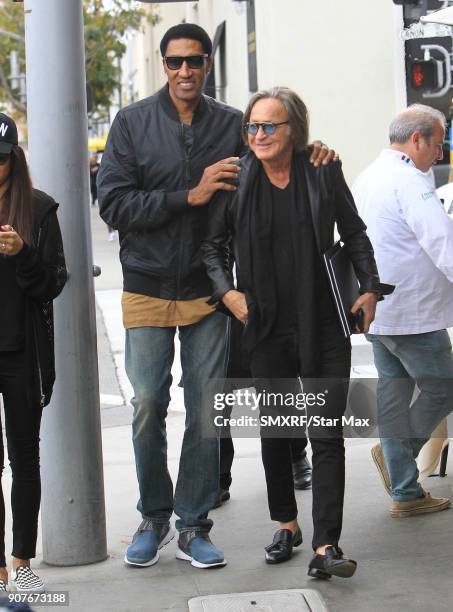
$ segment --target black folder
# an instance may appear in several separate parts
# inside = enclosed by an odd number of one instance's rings
[[[344,246],[338,241],[323,254],[323,259],[336,308],[345,337],[349,337],[352,333],[356,322],[354,315],[350,312],[351,308],[359,296],[359,284],[351,261]]]

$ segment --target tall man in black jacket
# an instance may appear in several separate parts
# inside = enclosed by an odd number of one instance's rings
[[[239,171],[233,162],[245,152],[241,136],[241,112],[201,94],[205,79],[212,65],[212,43],[204,30],[192,24],[182,24],[169,29],[160,43],[168,84],[155,95],[121,110],[113,122],[98,178],[98,196],[102,219],[119,231],[124,281],[123,320],[126,330],[126,371],[134,389],[133,440],[140,497],[137,508],[144,518],[124,556],[127,564],[148,566],[158,562],[158,550],[172,539],[174,534],[169,522],[173,509],[179,518],[176,523],[179,534],[177,556],[200,568],[225,565],[224,552],[213,545],[208,535],[213,523],[207,516],[217,497],[219,473],[219,447],[215,434],[207,437],[209,414],[202,414],[202,393],[209,379],[225,377],[227,349],[227,318],[207,304],[212,288],[201,259],[200,246],[206,227],[206,205],[218,189],[233,191]],[[186,423],[175,493],[167,467],[167,447],[165,421],[168,406],[176,327],[179,331],[186,414]]]

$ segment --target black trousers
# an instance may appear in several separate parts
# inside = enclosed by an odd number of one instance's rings
[[[234,444],[232,438],[227,436],[220,438],[220,473],[219,484],[220,488],[227,490],[230,488],[232,481],[231,471],[234,457]],[[299,437],[291,439],[291,447],[292,457],[294,461],[298,459],[306,453],[307,439],[306,437]]]
[[[227,379],[250,379],[252,375],[249,368],[243,362],[242,338],[244,325],[235,318],[231,320],[230,333],[229,353]],[[231,471],[234,458],[234,444],[229,431],[225,430],[220,440],[220,465],[219,488],[226,490],[230,488],[232,481]],[[307,437],[296,437],[291,442],[291,447],[292,455],[294,462],[306,453]],[[227,390],[228,392],[237,388],[237,385],[230,385]],[[229,417],[225,409],[224,414]]]
[[[322,380],[306,382],[304,392],[328,391],[328,401],[323,413],[326,418],[339,420],[339,424],[322,428],[308,427],[308,433],[312,449],[313,474],[312,479],[313,506],[312,511],[314,530],[312,545],[314,549],[326,544],[337,545],[341,534],[343,513],[345,474],[345,458],[341,419],[345,411],[350,370],[350,341],[341,336],[335,321],[331,325],[323,327],[319,337],[320,360],[316,377]],[[273,521],[288,522],[297,518],[297,505],[295,497],[292,469],[291,437],[265,437],[261,437],[262,457],[266,478],[270,515]],[[266,379],[272,391],[278,390],[272,383],[272,379],[296,378],[300,372],[297,333],[276,333],[264,341],[254,350],[251,360],[251,372],[254,379]]]
[[[8,455],[12,473],[11,503],[13,526],[13,544],[12,555],[17,558],[26,559],[35,557],[38,521],[41,493],[39,454],[39,434],[42,410],[38,403],[31,398],[28,372],[25,366],[24,353],[20,352],[0,352],[0,392],[3,398]],[[0,566],[5,567],[5,506],[3,492],[0,480]],[[4,458],[3,437],[0,432],[0,468],[3,472]]]

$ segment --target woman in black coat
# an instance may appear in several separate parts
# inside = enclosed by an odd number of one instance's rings
[[[313,454],[313,549],[315,553],[309,567],[309,575],[326,579],[333,575],[347,577],[354,573],[357,563],[345,557],[338,544],[341,532],[344,490],[344,444],[341,419],[346,407],[351,351],[349,339],[344,338],[323,269],[321,255],[333,245],[335,224],[359,278],[361,294],[352,308],[355,313],[361,308],[364,314],[363,329],[367,330],[373,318],[378,297],[386,289],[380,284],[371,245],[344,179],[339,161],[316,168],[310,164],[306,149],[308,138],[308,112],[303,102],[295,92],[281,87],[253,95],[244,116],[244,134],[251,151],[240,160],[240,179],[236,192],[219,192],[210,204],[208,233],[203,245],[204,259],[214,290],[213,301],[219,300],[244,324],[243,343],[249,355],[251,373],[257,384],[263,382],[263,390],[272,393],[298,392],[297,376],[309,379],[303,390],[330,391],[325,406],[320,403],[318,413],[330,419],[324,428],[308,427]],[[302,535],[298,522],[291,461],[291,436],[304,435],[304,427],[283,434],[277,429],[268,431],[261,427],[261,442],[271,519],[281,523],[272,543],[266,547],[266,563],[279,563],[291,557],[293,546],[301,545]],[[228,264],[230,243],[233,249],[237,276],[237,290]],[[292,379],[291,388],[285,387],[281,379]]]
[[[18,142],[16,125],[10,117],[0,113],[0,277],[2,289],[0,304],[0,392],[3,398],[8,455],[12,473],[11,501],[13,524],[12,568],[10,581],[16,590],[24,592],[40,592],[44,590],[44,582],[30,569],[30,559],[35,556],[41,490],[39,459],[39,432],[43,407],[50,401],[55,376],[52,302],[62,290],[67,278],[61,235],[56,213],[58,205],[45,193],[33,189],[24,153]],[[4,537],[5,529],[5,510],[3,492],[0,485],[0,591],[8,590],[8,573],[6,565]],[[1,441],[0,450],[1,469],[4,462],[4,449]]]

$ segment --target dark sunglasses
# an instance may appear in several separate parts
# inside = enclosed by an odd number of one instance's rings
[[[0,166],[5,165],[11,157],[9,153],[5,154],[0,154]]]
[[[185,61],[190,69],[201,69],[204,65],[205,60],[208,56],[208,54],[201,54],[203,55],[181,56],[164,56],[163,59],[166,64],[168,69],[173,70],[179,70],[182,66]]]
[[[256,135],[261,127],[265,135],[270,135],[274,134],[279,126],[284,125],[290,123],[287,121],[283,122],[277,123],[268,122],[258,123],[259,122],[245,123],[244,128],[250,135]]]

